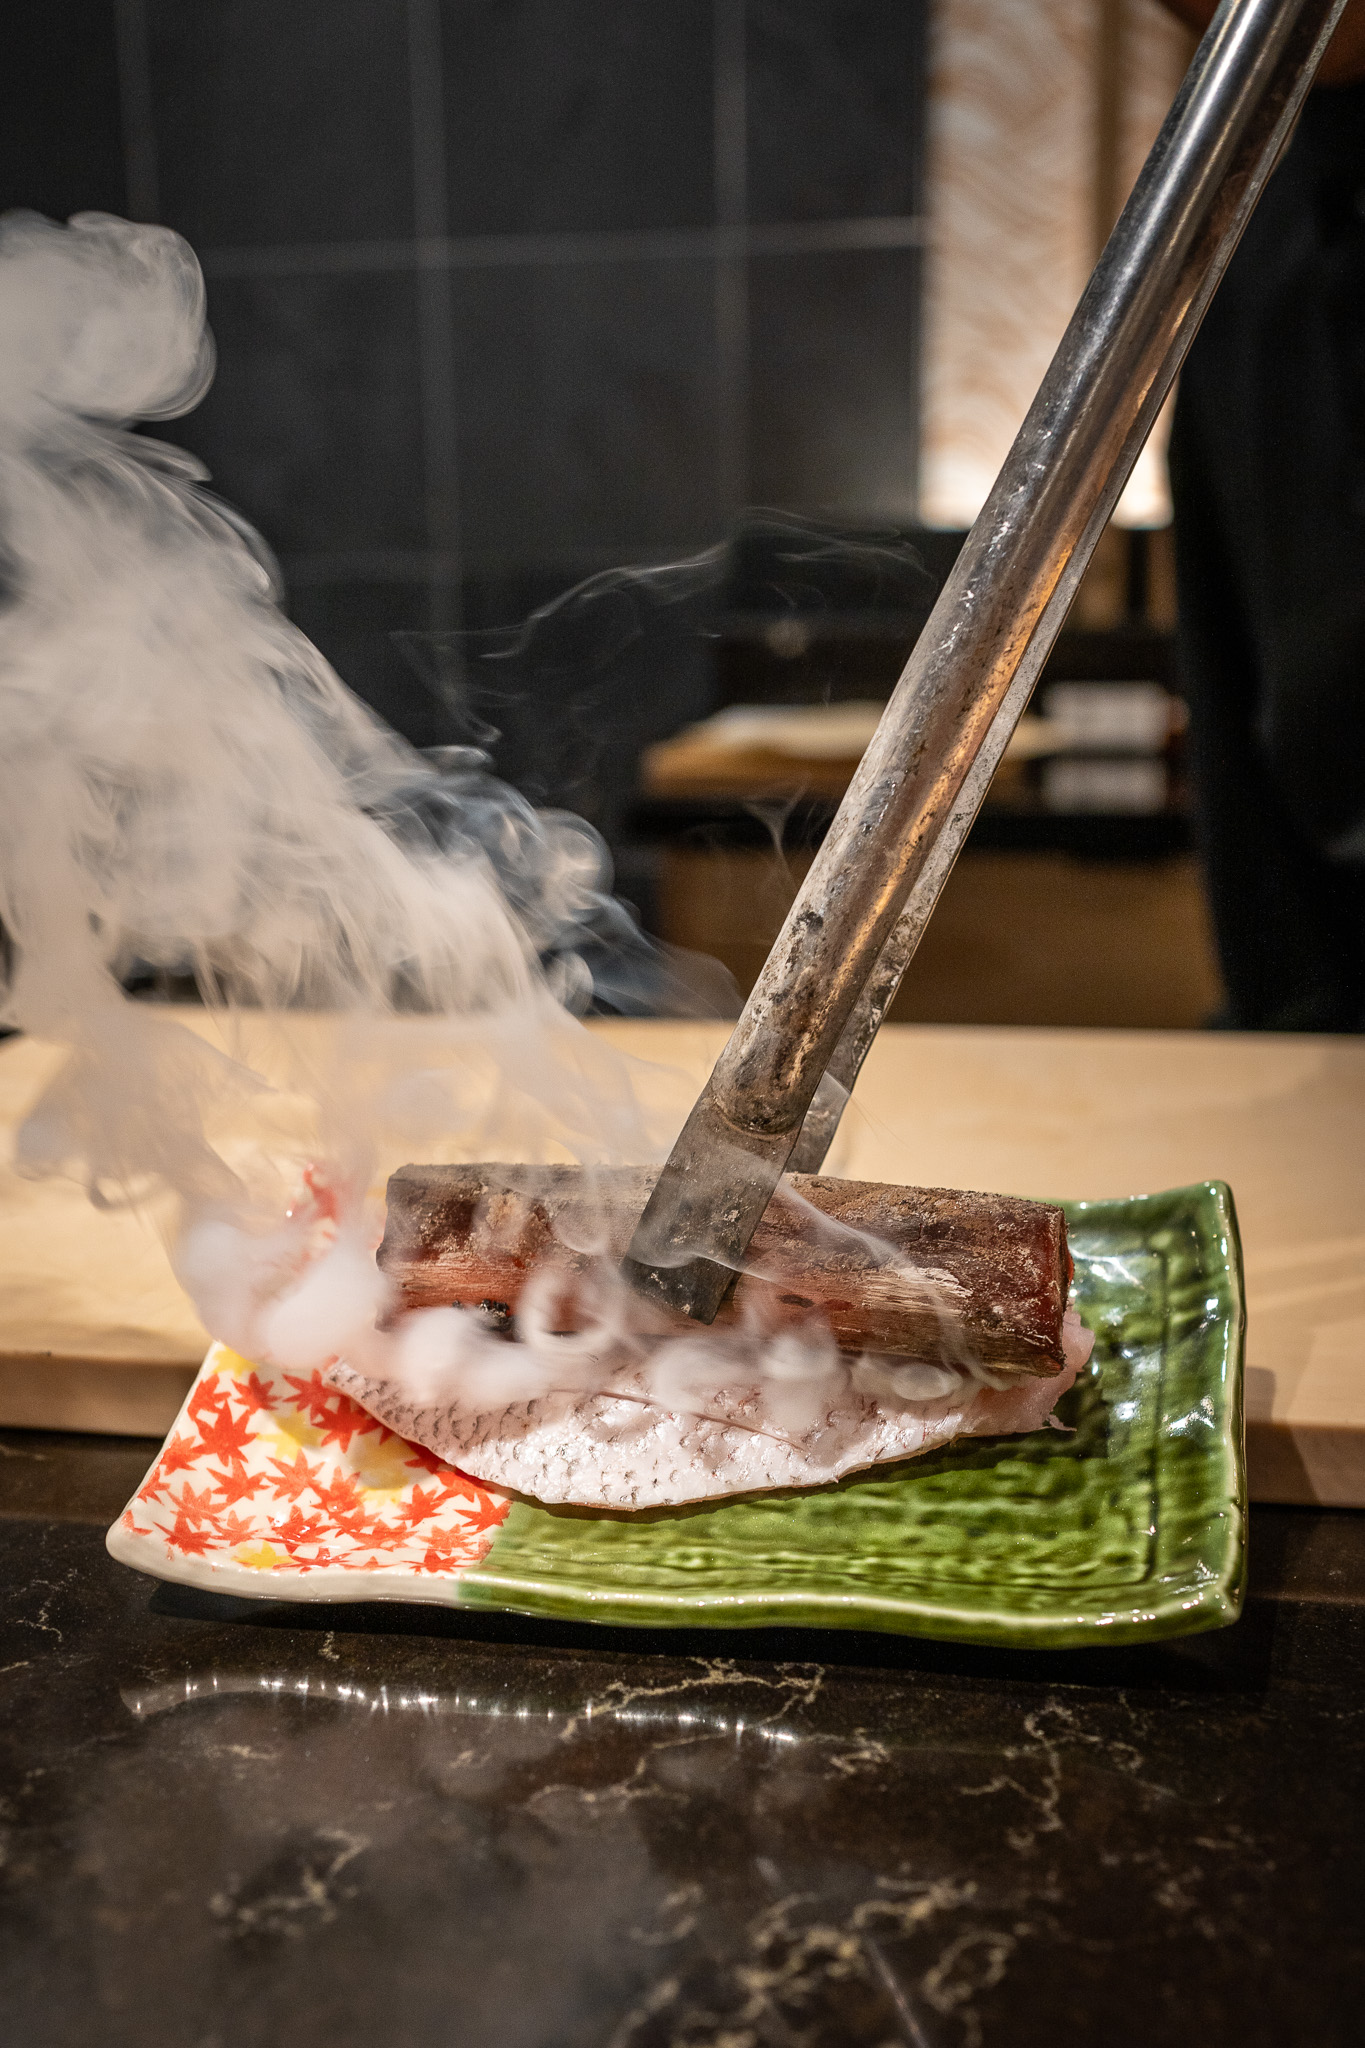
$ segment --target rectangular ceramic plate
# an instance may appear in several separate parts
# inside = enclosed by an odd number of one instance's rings
[[[1080,1313],[1097,1336],[1092,1363],[1057,1411],[1072,1432],[972,1441],[819,1489],[629,1515],[547,1507],[499,1495],[389,1432],[320,1381],[256,1368],[215,1345],[151,1473],[108,1538],[114,1556],[147,1573],[227,1593],[279,1599],[435,1601],[610,1623],[738,1626],[780,1624],[874,1628],[1003,1645],[1056,1647],[1157,1638],[1231,1623],[1242,1605],[1246,1505],[1241,1388],[1244,1320],[1240,1249],[1230,1190],[1210,1182],[1147,1197],[1066,1205]]]

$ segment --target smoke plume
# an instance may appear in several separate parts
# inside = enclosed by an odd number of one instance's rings
[[[361,1373],[405,1380],[422,1399],[530,1398],[540,1389],[591,1386],[648,1361],[659,1397],[704,1411],[717,1383],[769,1370],[779,1426],[803,1428],[841,1367],[827,1331],[765,1347],[763,1333],[669,1344],[604,1264],[594,1312],[571,1344],[529,1311],[515,1347],[453,1308],[386,1322],[387,1290],[373,1258],[382,1175],[407,1157],[649,1163],[668,1143],[628,1065],[575,1018],[605,983],[618,1003],[648,945],[611,895],[603,842],[580,818],[534,807],[493,775],[473,745],[425,758],[373,717],[283,613],[270,554],[244,520],[210,494],[195,460],[130,428],[190,410],[213,375],[202,280],[191,250],[170,231],[86,213],[62,228],[30,214],[0,221],[0,916],[8,944],[3,1020],[65,1049],[65,1063],[22,1131],[19,1163],[30,1172],[79,1174],[97,1202],[144,1202],[162,1221],[180,1274],[210,1331],[252,1358],[307,1369],[344,1357]],[[130,1000],[125,984],[148,975],[192,980],[217,1032],[189,1030],[173,1005]],[[570,605],[507,646],[555,649],[580,616]],[[308,1035],[289,1031],[300,1012],[317,1013]]]
[[[569,1016],[593,991],[576,942],[646,944],[606,892],[606,853],[593,830],[567,814],[536,812],[466,747],[428,761],[372,716],[283,613],[271,557],[244,520],[205,490],[205,471],[190,457],[128,428],[185,412],[204,394],[214,368],[199,268],[186,243],[169,231],[86,214],[65,227],[17,214],[0,222],[0,726],[0,914],[9,947],[3,1021],[69,1048],[62,1072],[22,1132],[20,1162],[33,1171],[77,1171],[99,1201],[171,1197],[182,1272],[215,1333],[248,1342],[252,1321],[208,1248],[236,1234],[267,1293],[302,1257],[307,1204],[275,1231],[305,1158],[324,1148],[329,1228],[357,1230],[380,1134],[437,1152],[504,1121],[515,1140],[591,1159],[656,1149],[624,1072]],[[326,1013],[332,1054],[282,1094],[233,1037],[233,1016]],[[147,971],[191,979],[224,1026],[216,1046],[178,1024],[171,1010],[128,1000],[123,982]],[[398,1062],[384,1028],[419,1014],[429,1026],[403,1032]]]

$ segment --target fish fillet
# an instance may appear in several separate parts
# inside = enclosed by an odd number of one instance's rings
[[[1052,1378],[1026,1377],[1004,1386],[989,1386],[967,1371],[956,1373],[949,1389],[931,1399],[906,1398],[896,1390],[908,1377],[905,1363],[842,1357],[816,1415],[796,1434],[780,1387],[767,1380],[723,1389],[708,1398],[706,1414],[677,1412],[657,1404],[643,1375],[626,1371],[602,1392],[558,1391],[497,1410],[468,1413],[456,1403],[420,1406],[401,1385],[365,1378],[341,1362],[325,1376],[392,1429],[483,1481],[551,1504],[622,1510],[668,1507],[727,1496],[825,1484],[865,1467],[914,1457],[964,1436],[990,1437],[1039,1430],[1088,1357],[1093,1340],[1073,1311],[1067,1311],[1062,1329],[1064,1364]]]

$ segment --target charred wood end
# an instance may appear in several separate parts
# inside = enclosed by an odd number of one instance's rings
[[[768,1327],[797,1326],[812,1315],[824,1318],[841,1348],[963,1364],[971,1361],[1011,1373],[1051,1376],[1063,1363],[1062,1326],[1072,1269],[1061,1208],[1007,1196],[792,1175],[770,1204],[750,1244],[746,1271],[717,1316],[717,1325],[756,1315]],[[544,1264],[572,1277],[594,1262],[580,1247],[591,1242],[611,1259],[623,1258],[656,1176],[651,1169],[619,1169],[586,1174],[570,1167],[527,1169],[490,1165],[401,1169],[390,1181],[387,1222],[378,1262],[395,1282],[403,1309],[454,1303],[479,1310],[508,1332],[527,1276]]]

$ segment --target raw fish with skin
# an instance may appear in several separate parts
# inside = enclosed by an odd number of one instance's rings
[[[1017,1434],[1042,1428],[1088,1358],[1094,1340],[1071,1309],[1063,1322],[1064,1365],[1056,1375],[993,1386],[964,1370],[935,1399],[905,1399],[896,1392],[896,1377],[908,1362],[839,1358],[815,1412],[794,1430],[790,1392],[766,1374],[749,1384],[712,1390],[703,1415],[662,1407],[638,1367],[621,1372],[603,1391],[561,1390],[479,1414],[455,1404],[421,1405],[402,1384],[371,1379],[338,1362],[323,1376],[398,1434],[431,1450],[482,1482],[530,1496],[548,1505],[574,1505],[604,1510],[660,1508],[735,1495],[826,1484],[863,1468],[918,1456],[961,1437]]]

